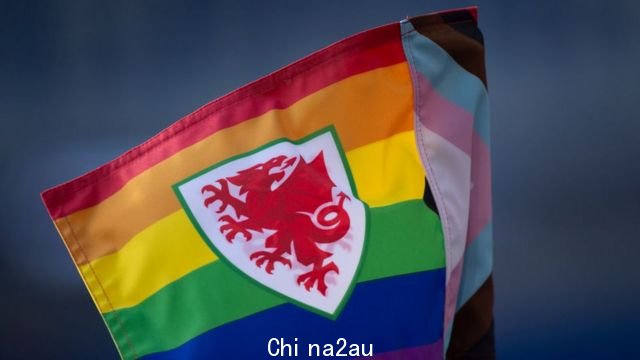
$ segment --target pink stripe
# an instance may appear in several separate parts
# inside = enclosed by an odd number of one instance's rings
[[[429,80],[423,76],[419,72],[413,71],[414,77],[419,85],[415,88],[419,93],[417,97],[421,101],[417,107],[418,117],[422,125],[459,149],[467,156],[471,158],[474,138],[479,138],[473,131],[473,115],[465,110],[458,107],[439,94],[432,86]],[[456,261],[447,264],[447,269],[451,269],[449,274],[445,298],[444,330],[448,329],[452,324],[457,308],[457,300],[462,272],[463,262],[464,244],[460,243],[461,249],[457,250],[459,255],[447,254],[447,261]],[[436,177],[443,181],[447,181],[443,173],[432,173],[432,182],[437,184]],[[444,159],[446,158],[442,148],[438,148],[438,154]],[[460,224],[461,230],[468,227],[468,223]],[[456,190],[462,192],[469,190],[460,188]],[[443,204],[446,212],[448,204]],[[465,212],[470,212],[470,208],[466,208]],[[461,240],[466,243],[466,238]],[[468,178],[473,178],[470,174]]]
[[[474,131],[472,149],[471,178],[472,188],[470,194],[469,225],[467,235],[467,246],[471,243],[490,221],[492,216],[491,181],[491,174],[490,169],[491,167],[490,152],[488,147],[482,139]]]
[[[428,79],[415,71],[420,87],[422,103],[419,109],[420,120],[423,125],[448,141],[472,158],[471,173],[471,180],[473,185],[470,196],[469,223],[467,237],[467,245],[471,242],[489,222],[492,215],[491,192],[490,154],[487,144],[473,129],[473,123],[474,119],[472,114],[450,102],[435,90]]]
[[[421,92],[420,97],[421,103],[419,107],[419,117],[424,126],[453,144],[467,155],[471,155],[472,149],[473,123],[474,119],[472,114],[452,103],[435,90],[429,80],[418,72],[413,72],[419,83],[417,90]]]
[[[394,360],[428,360],[443,359],[443,346],[442,339],[441,339],[434,343],[422,346],[409,348],[377,354],[372,357],[362,357],[357,359]]]

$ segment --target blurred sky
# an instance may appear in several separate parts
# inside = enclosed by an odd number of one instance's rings
[[[461,1],[362,0],[284,1],[12,1],[0,1],[0,183],[5,199],[0,209],[0,359],[60,358],[111,359],[118,357],[109,336],[39,198],[40,191],[88,171],[122,153],[203,104],[333,42],[364,29],[432,11],[474,4]],[[503,1],[476,1],[480,8],[480,24],[485,36],[492,112],[497,350],[500,359],[635,358],[640,328],[640,273],[637,260],[639,254],[640,150],[640,1]]]

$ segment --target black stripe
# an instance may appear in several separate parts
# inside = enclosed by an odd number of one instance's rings
[[[451,27],[457,31],[477,41],[482,44],[484,44],[483,36],[477,25],[473,16],[470,12],[466,11],[467,12],[459,12],[445,13],[441,14],[441,18]]]
[[[438,211],[436,203],[430,188],[429,184],[425,177],[425,188],[423,196],[423,200],[424,202],[427,206],[429,208],[437,214],[439,215],[439,211]]]
[[[468,71],[476,76],[486,85],[486,74],[484,60],[484,48],[482,42],[482,36],[481,32],[474,21],[464,19],[458,22],[444,22],[444,19],[437,19],[429,17],[418,17],[409,19],[417,32],[428,38],[437,44],[442,48],[461,66]],[[457,14],[459,17],[465,14],[463,11],[462,15]]]

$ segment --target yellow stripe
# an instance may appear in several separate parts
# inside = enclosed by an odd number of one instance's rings
[[[179,210],[150,226],[132,238],[120,251],[93,261],[89,264],[80,266],[81,272],[86,272],[92,267],[108,296],[112,306],[116,309],[135,305],[150,295],[168,284],[192,271],[217,259],[216,255],[210,250],[190,222],[184,210]],[[99,304],[101,312],[111,311],[103,305]]]
[[[237,154],[252,150],[270,141],[285,137],[295,140],[331,124],[335,125],[337,132],[346,151],[374,142],[413,128],[412,108],[412,88],[407,63],[395,65],[377,69],[342,80],[300,100],[287,109],[270,111],[256,118],[217,132],[203,140],[180,151],[130,180],[126,186],[96,206],[73,213],[66,218],[73,226],[79,243],[89,261],[117,251],[139,232],[159,220],[178,210],[180,206],[171,188],[173,184],[211,165]]]
[[[347,156],[360,198],[372,207],[383,206],[406,200],[420,198],[424,195],[425,175],[422,169],[415,141],[414,131],[407,131],[393,136],[385,140],[372,143],[353,150],[347,153]]]
[[[194,270],[217,259],[193,227],[183,210],[178,210],[147,228],[138,234],[117,252],[100,258],[89,263],[101,281],[113,307],[117,309],[136,305],[165,286]],[[424,176],[415,144],[413,131],[406,131],[384,140],[375,142],[350,151],[346,154],[360,198],[372,207],[387,205],[407,200],[422,198],[424,189]],[[89,264],[80,266],[82,272],[91,270]],[[101,306],[101,311],[106,312],[111,309]]]
[[[110,304],[101,285],[97,280],[92,268],[87,266],[83,267],[76,267],[85,285],[89,291],[91,297],[99,311],[103,312],[112,310],[113,309]],[[65,243],[67,249],[73,260],[77,263],[85,258],[81,248],[79,247],[72,229],[66,221],[56,222],[56,227],[60,235],[64,239],[69,239]]]

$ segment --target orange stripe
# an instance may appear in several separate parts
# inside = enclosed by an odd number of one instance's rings
[[[398,23],[392,23],[346,38],[242,87],[211,102],[176,122],[153,137],[113,160],[81,176],[43,192],[42,198],[52,219],[57,219],[80,210],[96,205],[122,188],[129,180],[174,154],[222,129],[230,127],[274,109],[284,109],[301,99],[325,87],[354,75],[405,61]]]
[[[303,99],[286,109],[273,111],[218,132],[168,158],[129,181],[126,186],[96,206],[76,212],[55,222],[68,221],[73,225],[77,240],[87,256],[83,259],[76,259],[79,265],[117,251],[136,234],[153,223],[177,210],[180,206],[171,188],[173,184],[202,169],[231,156],[251,150],[270,141],[280,138],[298,139],[317,129],[333,124],[346,151],[412,129],[412,90],[408,66],[405,62],[354,76],[331,85]]]

